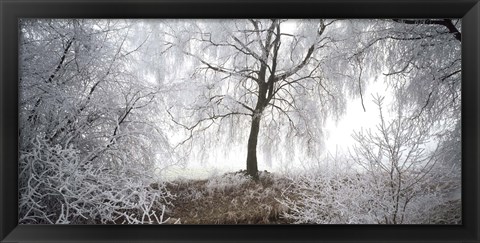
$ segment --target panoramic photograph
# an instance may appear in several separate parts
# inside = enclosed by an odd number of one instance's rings
[[[451,225],[462,224],[462,168],[461,86],[462,82],[461,19],[45,19],[23,18],[19,21],[18,67],[19,87],[18,224],[157,224],[199,225],[226,224],[364,224]]]

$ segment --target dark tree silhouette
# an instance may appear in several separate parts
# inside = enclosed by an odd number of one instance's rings
[[[297,101],[310,92],[319,90],[324,93],[318,95],[335,99],[326,86],[321,67],[322,63],[320,51],[333,42],[332,38],[324,36],[326,28],[335,21],[319,20],[311,21],[310,28],[298,33],[291,30],[285,32],[283,28],[285,20],[274,19],[270,20],[251,20],[237,21],[227,31],[225,26],[215,26],[210,31],[198,26],[190,40],[190,50],[183,49],[184,53],[199,62],[200,67],[197,72],[203,71],[208,80],[220,80],[208,87],[209,92],[216,89],[216,93],[206,95],[206,105],[195,109],[200,113],[208,110],[206,115],[191,125],[186,125],[180,122],[171,114],[173,120],[188,130],[203,129],[202,123],[238,115],[250,117],[250,127],[248,137],[246,165],[248,175],[256,178],[258,174],[257,148],[263,119],[266,113],[282,116],[293,129],[298,131],[302,128],[295,127],[297,123],[305,122],[306,116],[297,116],[298,113],[307,112]],[[217,31],[224,33],[223,39],[214,37]],[[234,87],[230,93],[223,90],[230,85]],[[311,136],[312,134],[304,131],[298,132]],[[198,48],[205,51],[201,53],[197,52]]]

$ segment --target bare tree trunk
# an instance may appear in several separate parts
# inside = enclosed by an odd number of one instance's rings
[[[247,148],[248,148],[247,157],[247,174],[251,176],[254,180],[258,180],[258,166],[256,153],[257,149],[257,144],[260,125],[261,117],[267,101],[266,98],[268,88],[268,84],[264,82],[265,78],[266,65],[262,65],[259,74],[260,79],[259,84],[258,96],[258,100],[253,113],[250,133]]]
[[[257,158],[256,153],[257,149],[257,145],[261,115],[259,114],[255,114],[252,118],[251,128],[248,143],[247,164],[247,174],[251,176],[255,179],[258,179],[258,173]]]

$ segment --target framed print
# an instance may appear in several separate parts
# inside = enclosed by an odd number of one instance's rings
[[[374,241],[397,242],[475,242],[479,240],[478,166],[479,44],[479,5],[478,1],[261,1],[39,1],[2,1],[1,6],[2,25],[1,108],[1,242],[115,242],[122,241],[176,242],[193,241],[246,242],[252,241],[285,242],[367,242]]]

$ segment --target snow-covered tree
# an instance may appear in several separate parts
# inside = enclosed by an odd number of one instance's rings
[[[419,119],[412,118],[412,112],[404,106],[399,106],[393,119],[386,118],[383,109],[383,97],[377,96],[374,101],[379,111],[380,122],[374,130],[359,131],[354,133],[353,137],[357,143],[353,148],[352,159],[363,168],[366,177],[370,177],[368,188],[372,191],[372,199],[376,199],[375,211],[378,221],[393,224],[403,223],[406,215],[410,212],[409,204],[420,196],[425,196],[431,187],[435,187],[435,182],[427,180],[440,159],[439,143],[435,141],[437,132],[441,124]]]
[[[460,157],[461,140],[460,136],[461,124],[461,20],[455,19],[386,19],[378,20],[352,21],[354,40],[357,44],[357,50],[352,53],[352,57],[361,56],[366,58],[370,64],[367,68],[378,76],[386,79],[387,83],[393,87],[395,91],[396,104],[416,104],[415,116],[433,120],[443,120],[451,125],[445,131],[444,135],[450,137],[448,142],[444,142],[445,149],[453,152],[445,162],[452,165],[460,166]]]
[[[77,222],[74,215],[58,210],[70,207],[70,213],[81,202],[81,209],[76,216],[85,214],[84,209],[91,213],[94,208],[86,205],[93,205],[109,210],[118,210],[100,204],[103,199],[113,200],[118,196],[128,196],[128,188],[136,190],[142,186],[149,199],[157,200],[150,196],[161,193],[146,190],[150,183],[156,181],[155,169],[158,161],[166,160],[170,150],[168,142],[160,127],[155,123],[157,119],[156,110],[160,108],[156,100],[162,87],[151,83],[132,71],[132,54],[142,46],[131,41],[135,23],[121,20],[35,19],[22,19],[20,26],[21,38],[19,57],[20,109],[19,113],[20,155],[20,218],[20,222]],[[98,215],[90,215],[92,219],[104,216],[98,210]],[[45,200],[50,195],[57,199]],[[87,177],[96,183],[88,182]],[[119,190],[121,186],[127,191]],[[46,213],[39,215],[40,210]]]
[[[427,119],[420,120],[415,118],[416,110],[410,106],[398,108],[393,118],[387,118],[384,110],[383,97],[377,96],[374,100],[378,109],[380,121],[376,128],[358,131],[353,136],[357,143],[352,148],[350,160],[343,158],[342,164],[344,169],[322,165],[315,166],[299,177],[293,178],[289,190],[291,196],[279,200],[290,210],[285,214],[285,218],[292,219],[296,223],[332,224],[405,224],[428,224],[434,222],[441,222],[451,224],[458,223],[459,210],[450,215],[438,213],[439,208],[449,208],[459,206],[450,195],[452,189],[458,187],[458,182],[451,178],[456,172],[455,168],[441,168],[441,162],[447,152],[440,149],[442,143],[436,140],[439,131],[443,130],[444,125],[441,121],[433,122]]]
[[[337,45],[343,36],[342,25],[333,20],[283,20],[279,19],[265,20],[250,19],[242,20],[188,21],[185,25],[171,24],[169,35],[173,38],[166,42],[173,48],[184,54],[194,70],[192,75],[181,82],[184,87],[180,94],[187,93],[190,99],[181,106],[172,105],[170,115],[175,122],[190,131],[188,139],[213,127],[228,127],[231,133],[240,135],[238,139],[247,140],[246,168],[249,175],[256,177],[258,170],[257,148],[261,146],[263,153],[269,153],[278,158],[283,154],[291,159],[295,157],[295,152],[313,155],[319,152],[323,141],[322,129],[325,119],[329,116],[336,117],[344,111],[346,90],[355,90],[357,82],[350,82],[349,71],[343,70],[349,61],[344,58],[344,51]]]

